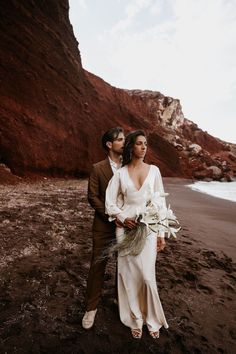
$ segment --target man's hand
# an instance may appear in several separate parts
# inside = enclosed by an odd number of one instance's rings
[[[161,237],[157,237],[157,252],[160,252],[164,250],[166,244],[165,239]]]
[[[135,220],[131,218],[126,218],[124,222],[124,226],[130,229],[133,229],[137,227],[137,224]]]

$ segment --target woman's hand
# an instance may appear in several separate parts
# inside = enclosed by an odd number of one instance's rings
[[[165,239],[166,238],[161,237],[157,237],[157,252],[160,252],[164,250],[166,244]]]
[[[124,221],[124,226],[130,229],[132,229],[136,228],[137,224],[135,220],[131,218],[126,218]]]

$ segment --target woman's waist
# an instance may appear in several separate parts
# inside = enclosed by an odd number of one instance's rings
[[[135,217],[144,212],[145,210],[145,205],[129,204],[130,205],[126,205],[122,206],[121,211],[122,209],[122,216],[131,217],[129,218]]]

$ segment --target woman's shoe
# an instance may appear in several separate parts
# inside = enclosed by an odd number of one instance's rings
[[[136,339],[141,339],[142,335],[142,329],[131,329],[131,333],[133,338]]]
[[[149,331],[150,336],[154,339],[158,339],[159,337],[159,331]]]

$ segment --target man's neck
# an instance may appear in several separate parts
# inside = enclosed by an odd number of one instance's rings
[[[113,153],[115,152],[110,151],[108,155],[111,160],[117,164],[120,164],[121,162],[121,155],[119,154]]]

